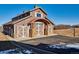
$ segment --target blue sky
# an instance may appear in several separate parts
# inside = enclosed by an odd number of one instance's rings
[[[38,6],[44,9],[47,14],[48,14],[48,17],[52,22],[53,20],[56,25],[61,24],[74,25],[79,24],[79,4],[39,4]],[[0,4],[0,25],[1,25],[11,20],[11,18],[15,17],[16,15],[20,14],[24,11],[27,11],[33,9],[34,5],[35,4]]]

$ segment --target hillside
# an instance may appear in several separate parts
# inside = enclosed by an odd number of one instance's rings
[[[54,29],[56,30],[61,29],[66,29],[75,28],[79,28],[79,25],[71,25],[73,26],[69,25],[62,24],[58,25],[55,25]]]

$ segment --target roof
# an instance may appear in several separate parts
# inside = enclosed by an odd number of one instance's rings
[[[34,10],[31,11],[33,11],[39,9],[45,14],[47,15],[48,14],[44,11],[46,10],[42,10],[44,9],[40,7],[36,4],[34,6]]]
[[[56,25],[46,17],[45,17],[48,21],[54,25]]]
[[[23,20],[32,16],[26,16],[28,17],[24,17],[24,18],[12,21],[10,21],[4,24],[5,25],[7,25],[14,24]],[[44,11],[44,15],[45,13],[47,16],[47,14],[42,8],[38,7],[36,8],[33,9],[33,10],[25,12],[25,13],[35,11],[35,10],[40,9],[43,13]],[[13,17],[15,18],[23,14],[25,14],[23,13],[19,15],[15,17]],[[51,21],[51,23],[52,23],[52,22]],[[12,19],[13,19],[13,18],[12,18]]]
[[[32,16],[28,16],[28,17],[23,18],[19,20],[11,21],[8,22],[3,25],[9,25],[14,24],[21,21],[26,19]]]
[[[27,14],[29,12],[32,12],[38,9],[40,9],[43,13],[47,15],[47,14],[42,8],[38,7],[34,7],[34,9],[32,10],[27,11],[27,12],[23,12],[22,14],[18,15],[17,16],[12,18],[12,20],[17,20],[15,19],[19,20],[17,18],[23,15],[23,14]],[[26,16],[25,15],[25,17],[26,17]]]
[[[36,10],[39,9],[45,14],[47,15],[47,14],[42,8],[38,7],[39,8],[36,8],[32,10],[31,11],[31,12]]]

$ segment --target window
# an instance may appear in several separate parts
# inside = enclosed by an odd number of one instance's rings
[[[39,13],[37,13],[37,17],[41,17],[41,14]]]
[[[37,12],[35,12],[35,17],[43,17],[43,15],[41,13]]]

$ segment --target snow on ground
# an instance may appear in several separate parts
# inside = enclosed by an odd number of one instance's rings
[[[79,43],[75,43],[73,44],[60,44],[48,45],[50,49],[51,48],[55,48],[60,49],[61,48],[65,49],[68,48],[72,48],[79,49]]]
[[[55,48],[59,49],[63,48],[63,49],[67,48],[65,45],[57,44],[53,45],[49,45],[49,48]]]
[[[0,51],[0,54],[31,54],[32,52],[32,50],[21,50],[17,48],[15,49],[11,49],[3,51]]]
[[[0,51],[0,54],[31,54],[35,52],[31,49],[29,51],[28,49],[24,49],[14,48],[16,49],[11,49],[3,51]],[[74,48],[78,50],[79,50],[79,43],[75,43],[73,44],[57,44],[47,45],[47,48],[51,50],[50,48],[54,49],[53,48],[61,49],[65,49]],[[75,51],[75,50],[74,49],[74,51]],[[73,52],[73,51],[72,50],[72,52]]]
[[[66,47],[74,48],[79,49],[79,43],[74,43],[76,44],[67,44]]]

